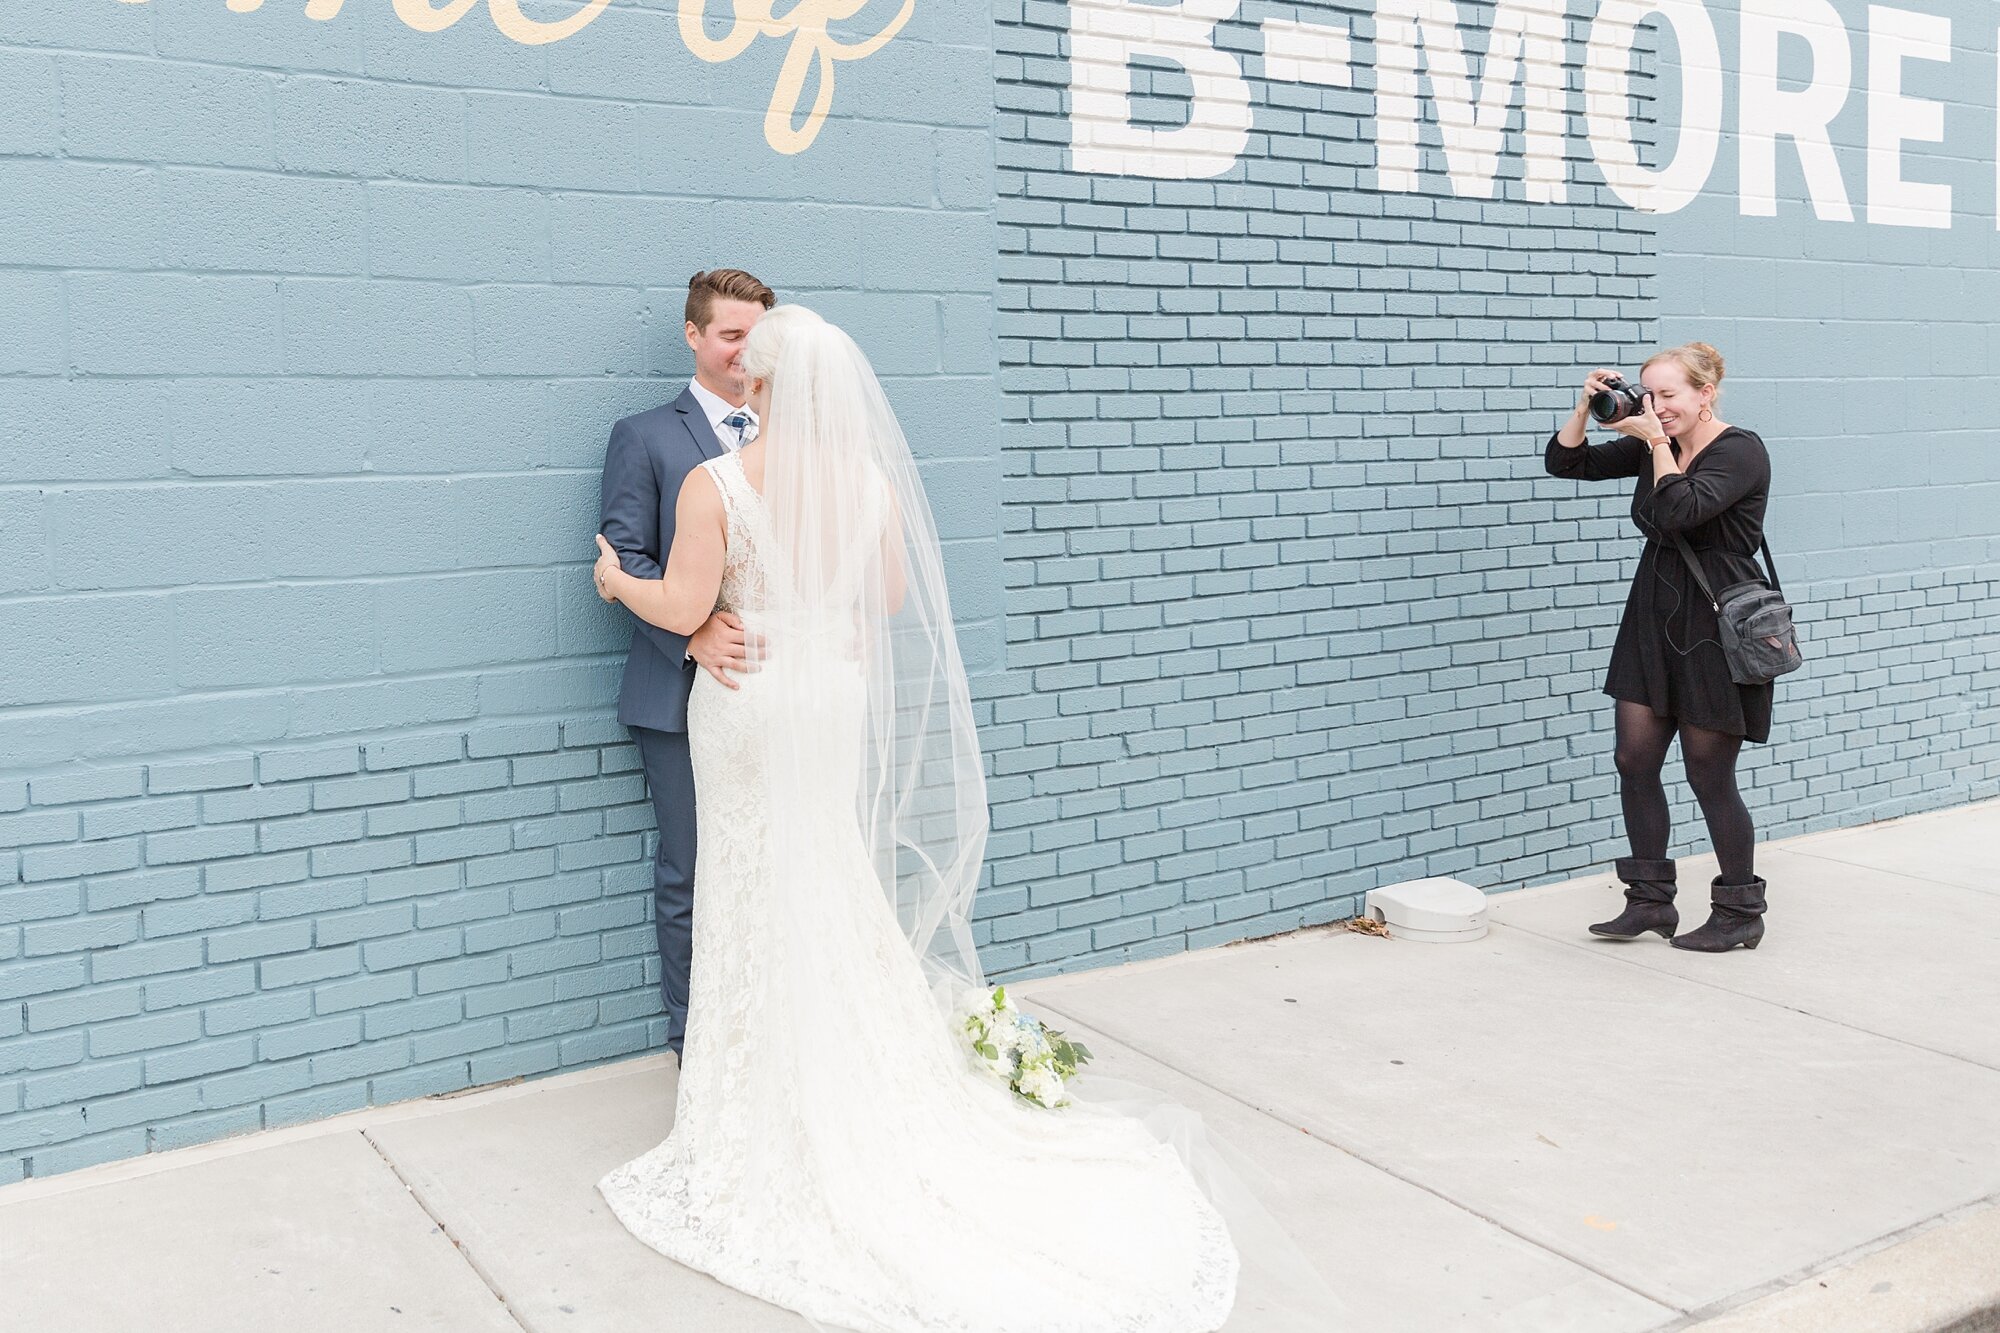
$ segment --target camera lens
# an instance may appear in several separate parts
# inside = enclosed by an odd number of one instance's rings
[[[1602,424],[1612,424],[1640,414],[1644,410],[1643,389],[1626,383],[1621,377],[1611,376],[1605,381],[1606,389],[1591,396],[1589,406],[1592,417]]]

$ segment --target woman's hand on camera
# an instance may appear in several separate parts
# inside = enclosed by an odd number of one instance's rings
[[[1591,372],[1587,378],[1576,408],[1576,414],[1580,418],[1588,414],[1590,401],[1597,394],[1609,390],[1608,380],[1618,377],[1618,371],[1600,368]]]
[[[1623,434],[1648,442],[1670,438],[1669,434],[1655,413],[1650,392],[1643,397],[1645,408],[1643,412],[1612,424],[1614,429]]]

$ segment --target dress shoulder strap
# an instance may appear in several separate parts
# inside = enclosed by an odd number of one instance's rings
[[[739,526],[747,519],[748,503],[754,496],[742,467],[739,454],[729,453],[714,459],[704,461],[701,465],[709,474],[721,495],[732,526]]]

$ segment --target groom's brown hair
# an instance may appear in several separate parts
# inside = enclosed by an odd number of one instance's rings
[[[713,309],[716,299],[727,299],[758,303],[768,310],[776,303],[775,294],[771,288],[749,273],[738,269],[720,269],[696,273],[690,281],[684,319],[700,330],[706,330],[713,317]]]

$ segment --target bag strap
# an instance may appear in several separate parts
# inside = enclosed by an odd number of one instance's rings
[[[1705,597],[1710,601],[1712,609],[1719,613],[1719,603],[1713,588],[1698,558],[1682,532],[1676,531],[1672,535],[1674,541],[1698,583]]]
[[[1715,593],[1698,558],[1682,533],[1677,531],[1671,535],[1713,609],[1719,613],[1719,603]],[[1760,537],[1760,547],[1772,589],[1782,594],[1782,588],[1775,569],[1775,561],[1767,540]]]
[[[1760,532],[1760,547],[1773,590],[1782,593],[1782,587],[1779,581],[1775,565],[1775,561],[1767,540]]]

